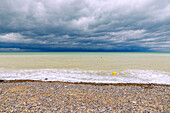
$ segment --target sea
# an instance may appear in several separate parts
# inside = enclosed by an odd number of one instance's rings
[[[0,80],[31,80],[54,81],[75,82],[106,83],[149,83],[166,84],[170,85],[170,53],[143,52],[0,52]],[[116,71],[116,75],[111,74]]]

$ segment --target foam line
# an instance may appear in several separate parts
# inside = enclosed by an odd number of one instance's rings
[[[151,70],[128,70],[120,72],[115,76],[113,76],[111,71],[101,71],[85,70],[81,70],[61,69],[17,69],[6,69],[0,68],[0,79],[3,80],[34,80],[50,81],[54,81],[73,82],[81,82],[100,83],[149,83],[166,84],[170,84],[170,72],[157,71]]]

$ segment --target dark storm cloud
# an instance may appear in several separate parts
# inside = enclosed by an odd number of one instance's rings
[[[170,4],[169,0],[159,1],[161,0],[91,0],[47,0],[1,0],[0,9],[0,51],[161,51],[166,52],[170,51],[170,8]]]

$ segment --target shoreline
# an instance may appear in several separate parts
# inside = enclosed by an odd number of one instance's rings
[[[144,87],[159,86],[163,86],[170,87],[170,85],[166,84],[161,84],[151,83],[145,84],[147,83],[100,83],[86,82],[71,82],[57,81],[49,81],[35,80],[0,80],[0,83],[12,83],[27,82],[34,82],[49,83],[58,83],[73,84],[80,84],[89,85],[102,86],[106,86],[110,85],[115,86],[139,86]]]

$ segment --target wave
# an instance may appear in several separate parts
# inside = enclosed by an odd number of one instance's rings
[[[113,76],[111,71],[102,71],[86,70],[82,70],[62,69],[6,69],[0,68],[0,79],[3,80],[34,80],[51,81],[55,81],[74,82],[82,82],[101,83],[149,83],[166,84],[170,84],[170,72],[159,71],[151,70],[137,70],[135,69],[131,70],[127,70],[119,72],[118,71],[116,76]]]

